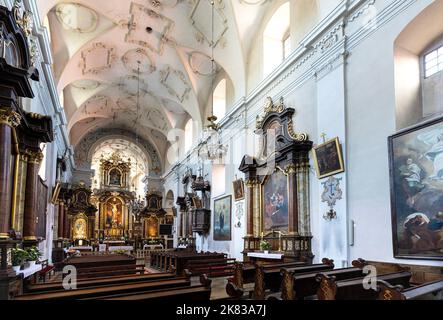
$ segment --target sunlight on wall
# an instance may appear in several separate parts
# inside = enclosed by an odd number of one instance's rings
[[[213,112],[216,117],[220,120],[225,116],[226,112],[226,79],[222,79],[217,86],[214,91],[213,98]]]
[[[264,63],[263,67],[264,75],[265,76],[272,72],[288,55],[287,49],[290,51],[290,37],[289,33],[290,23],[290,3],[286,2],[278,8],[267,25],[263,35],[263,58]]]

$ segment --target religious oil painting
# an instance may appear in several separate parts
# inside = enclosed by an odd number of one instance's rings
[[[320,145],[313,149],[313,154],[318,178],[321,179],[343,172],[344,172],[344,164],[339,138],[337,137]]]
[[[391,190],[393,241],[395,257],[400,258],[443,260],[443,118],[432,122],[420,125],[405,132],[400,133],[389,138],[390,156]]]
[[[232,240],[231,237],[231,218],[232,208],[231,206],[232,196],[231,195],[218,199],[214,200],[214,241],[228,241]]]
[[[79,215],[81,216],[77,217],[74,223],[73,230],[73,237],[75,240],[82,239],[87,239],[87,223],[85,218],[83,215]]]
[[[233,181],[234,199],[235,201],[239,201],[244,199],[245,198],[244,189],[244,183],[243,179],[240,179]]]
[[[107,202],[106,227],[118,227],[122,225],[122,202],[117,198],[112,198]]]
[[[284,173],[277,169],[274,173],[266,178],[263,187],[264,215],[263,228],[265,232],[274,231],[278,231],[287,232],[288,228],[288,185],[287,178]]]

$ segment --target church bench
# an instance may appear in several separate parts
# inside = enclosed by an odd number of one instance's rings
[[[143,292],[138,292],[134,294],[119,294],[107,296],[103,296],[97,299],[92,298],[84,299],[82,300],[121,300],[152,301],[156,300],[165,301],[172,301],[176,302],[177,300],[186,301],[209,301],[211,294],[211,287],[212,281],[205,275],[200,275],[200,285],[192,286],[179,287],[171,289],[166,289]]]
[[[132,265],[128,266],[122,266],[106,268],[99,268],[97,269],[93,268],[91,269],[77,270],[77,278],[80,279],[99,277],[111,276],[126,275],[134,275],[141,272],[140,271],[136,265]]]
[[[378,293],[375,289],[365,289],[364,284],[366,277],[362,277],[349,280],[336,281],[333,276],[328,276],[324,274],[317,274],[317,280],[319,283],[319,287],[317,291],[317,296],[319,300],[376,300]],[[392,273],[377,276],[377,280],[383,280],[392,285],[401,285],[405,287],[410,287],[409,283],[411,276],[411,272],[404,272]],[[375,279],[371,280],[375,282]]]
[[[190,287],[190,279],[182,278],[175,278],[173,279],[168,279],[152,281],[147,281],[140,283],[136,283],[113,285],[103,285],[95,287],[59,292],[52,292],[40,294],[41,293],[33,294],[27,294],[16,297],[16,300],[75,300],[87,298],[97,298],[102,296],[106,296],[118,294],[133,294],[139,292],[146,292],[154,290],[169,289],[173,289],[179,287]]]
[[[282,281],[281,268],[279,267],[262,265],[258,265],[256,268],[254,283],[254,289],[252,297],[255,300],[264,300],[266,295],[266,290],[270,290],[274,292],[279,291]],[[333,260],[328,259],[324,258],[321,264],[303,265],[296,266],[290,267],[286,267],[287,271],[295,275],[297,274],[317,272],[325,271],[334,269],[334,265]]]
[[[237,262],[234,264],[233,277],[228,279],[228,282],[226,286],[226,291],[228,295],[232,298],[238,299],[244,295],[245,291],[244,285],[254,283],[256,269],[256,265],[251,263],[245,263]],[[299,266],[303,265],[307,265],[307,262],[296,261],[294,262],[290,262],[282,263],[280,262],[267,264],[266,267],[271,267],[278,268]]]
[[[68,258],[63,261],[63,266],[74,266],[77,270],[87,268],[98,267],[102,266],[106,267],[113,266],[129,265],[134,264],[135,266],[136,260],[134,257],[126,255],[114,254],[110,254],[108,255],[92,255]]]
[[[190,261],[187,267],[191,273],[195,275],[206,274],[212,276],[225,276],[232,275],[234,263],[236,259],[228,258],[221,259],[200,260]]]
[[[281,271],[282,276],[281,295],[281,300],[299,300],[311,296],[316,295],[319,285],[316,279],[317,279],[318,272],[301,274],[295,274],[287,269],[283,268]],[[363,276],[363,270],[360,268],[350,267],[352,268],[344,268],[321,272],[321,273],[330,277],[334,277],[336,281],[346,280],[355,278],[359,278]]]
[[[156,274],[140,275],[118,276],[99,278],[85,280],[81,280],[77,281],[77,289],[100,286],[109,285],[122,284],[152,281],[175,278],[177,276],[175,274],[167,273],[160,273]],[[24,293],[40,293],[47,292],[64,291],[63,282],[56,282],[58,283],[37,284],[33,285],[29,285],[24,288]]]
[[[379,280],[377,283],[379,292],[378,297],[379,300],[416,300],[425,298],[432,294],[436,295],[443,290],[443,280],[439,280],[419,285],[404,289],[401,285],[394,286],[383,280]]]

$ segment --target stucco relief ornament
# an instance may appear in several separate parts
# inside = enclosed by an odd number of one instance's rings
[[[241,221],[244,215],[244,204],[243,202],[240,202],[236,203],[236,208],[235,215],[237,219],[237,224],[236,222],[235,227],[240,228],[241,228]]]
[[[329,177],[329,179],[321,184],[325,188],[321,197],[322,201],[327,203],[330,209],[330,210],[323,215],[323,218],[330,221],[337,218],[337,212],[333,209],[336,204],[337,200],[341,200],[343,194],[340,185],[341,178]]]

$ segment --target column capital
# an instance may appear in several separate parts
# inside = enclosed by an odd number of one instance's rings
[[[297,165],[293,163],[291,163],[287,165],[284,170],[286,174],[295,174],[297,171]]]
[[[246,179],[245,183],[246,187],[254,187],[260,184],[260,182],[256,179]]]
[[[42,152],[40,151],[34,151],[27,149],[26,152],[26,154],[28,158],[28,163],[40,164],[42,162],[43,158],[44,157]]]
[[[0,106],[0,124],[4,124],[9,126],[13,128],[17,127],[20,124],[21,120],[21,116],[16,112],[9,109],[1,108]]]

